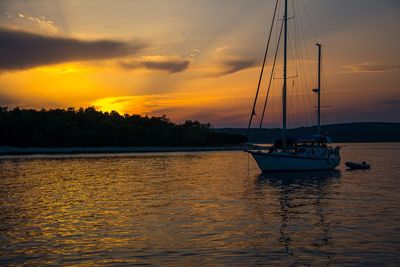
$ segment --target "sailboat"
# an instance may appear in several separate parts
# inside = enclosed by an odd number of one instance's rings
[[[340,164],[340,147],[331,145],[331,139],[325,135],[321,135],[321,52],[322,45],[317,43],[318,51],[318,88],[312,90],[317,93],[318,99],[318,107],[317,111],[318,117],[318,131],[316,135],[305,137],[291,137],[287,136],[286,114],[287,108],[287,70],[288,16],[288,0],[285,0],[283,23],[283,35],[284,39],[283,50],[283,78],[282,101],[282,138],[276,141],[273,146],[267,149],[259,146],[245,146],[244,151],[251,154],[261,170],[264,172],[273,171],[299,171],[322,170],[328,170],[333,169]],[[248,130],[250,129],[252,116],[254,115],[256,102],[260,84],[262,77],[262,72],[261,72],[258,88],[249,124]],[[265,55],[262,71],[264,69],[266,55]],[[276,8],[275,6],[274,17],[275,19]],[[268,42],[266,54],[267,54],[269,42]],[[270,35],[271,37],[272,25],[271,27]]]

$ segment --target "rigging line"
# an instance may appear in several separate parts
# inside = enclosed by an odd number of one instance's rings
[[[291,45],[290,46],[291,50],[293,54],[292,57],[295,59],[292,63],[292,68],[295,70],[297,79],[298,77],[300,61],[300,60],[298,56],[298,45],[296,33],[296,24],[297,19],[296,18],[293,24],[294,24],[291,30],[290,31],[291,36],[293,36],[293,40]],[[295,87],[295,80],[292,80],[292,86],[291,90],[292,94],[291,105],[291,117],[295,124],[299,123],[298,115],[299,117],[299,112],[297,112],[298,108],[298,97],[299,99],[298,90],[297,82]],[[295,15],[295,7],[293,2],[292,4],[292,11],[294,17]]]
[[[265,64],[268,52],[272,33],[275,20],[277,8],[278,6],[279,0],[276,0],[272,21],[271,28],[270,28],[268,40],[265,52],[262,66],[259,79],[255,97],[253,105],[252,110],[250,117],[248,126],[247,131],[246,137],[248,138],[251,125],[254,114],[255,116],[255,111],[256,105],[261,83],[263,75]]]
[[[296,26],[294,27],[295,33],[295,37],[297,45],[298,43],[298,48],[296,48],[298,60],[298,66],[297,66],[300,70],[300,64],[302,64],[302,67],[300,73],[300,77],[298,81],[298,87],[304,91],[308,92],[308,86],[304,77],[306,76],[305,71],[306,63],[308,59],[304,57],[303,48],[304,50],[304,45],[301,41],[300,34],[300,29],[298,29],[302,27],[297,24],[302,25],[302,22],[301,17],[303,16],[299,16],[299,20],[298,18],[299,23],[294,25]],[[302,102],[301,100],[303,112],[302,113],[302,122],[305,122],[306,126],[308,126],[308,122],[307,115],[308,113],[306,109],[306,103],[305,99],[306,99],[307,94],[306,92],[304,96],[302,93]],[[294,14],[296,14],[297,6],[294,1],[293,3],[293,10]],[[300,104],[298,104],[298,108],[300,109]]]
[[[300,55],[300,45],[301,45],[299,40],[298,33],[297,18],[294,24],[293,30],[294,40],[294,55],[296,59],[295,66],[296,72],[297,77],[301,71],[302,58]],[[301,85],[300,79],[297,79],[296,85],[295,90],[296,88],[296,103],[295,107],[296,121],[297,124],[301,123],[301,121],[300,116],[301,112],[299,112],[300,106],[300,100],[299,102]],[[293,2],[292,8],[293,16],[296,16],[296,9],[294,1]]]
[[[275,110],[275,97],[272,97],[272,109],[271,113],[272,121],[272,126],[273,128],[276,124],[275,118],[276,119],[275,113],[276,115]],[[275,87],[275,83],[273,83],[272,86],[272,90],[274,93]],[[275,73],[274,76],[275,78]]]
[[[292,37],[290,42],[288,42],[288,48],[289,54],[292,59],[288,61],[288,66],[289,64],[291,70],[297,70],[297,62],[295,45],[296,43],[293,32],[293,27],[289,27],[288,30],[288,35]],[[291,89],[289,84],[288,86],[287,84],[287,96],[288,94],[287,102],[289,103],[287,106],[288,121],[290,121],[293,125],[294,118],[293,114],[295,114],[294,99],[293,85]],[[296,76],[287,76],[287,80],[292,78],[296,78]],[[294,79],[291,81],[294,82]]]
[[[310,77],[311,73],[314,73],[314,69],[311,65],[311,58],[308,49],[303,45],[304,52],[305,56],[305,62],[306,62],[305,66],[307,66],[309,70],[308,72],[309,76],[305,71],[304,74],[304,83],[306,87],[305,89],[311,88],[310,87],[309,78],[313,78],[313,76]],[[304,20],[301,20],[301,23],[299,23],[299,29],[301,33],[300,35],[301,39],[301,41],[304,45],[306,43],[305,41],[306,35],[304,29]],[[312,110],[308,110],[306,117],[306,121],[307,120],[311,122],[313,121],[314,114]],[[312,106],[311,102],[310,98],[311,100],[310,90],[306,90],[306,93],[307,97],[305,98],[307,103],[307,106],[310,107]],[[301,18],[304,16],[298,16]],[[299,12],[301,11],[299,8]]]
[[[269,82],[266,96],[263,108],[263,110],[260,123],[259,128],[262,128],[262,126],[264,118],[266,108],[269,96],[269,94],[274,73],[276,64],[277,57],[279,50],[280,42],[282,34],[284,22],[282,21],[281,25],[280,32],[279,36],[275,53],[274,58],[273,64],[272,68]]]
[[[322,58],[321,63],[321,73],[322,77],[321,79],[322,87],[324,88],[323,92],[324,92],[322,100],[323,101],[326,103],[327,107],[326,112],[324,112],[325,116],[325,124],[328,124],[331,120],[331,97],[331,93],[329,88],[328,77],[326,74],[326,67],[327,61],[324,60],[324,58]]]
[[[308,11],[307,7],[303,6],[303,8],[308,24],[309,28],[310,28],[313,35],[314,39],[317,43],[319,43],[318,40],[319,39],[315,31],[312,22],[311,24],[311,19],[309,14]]]

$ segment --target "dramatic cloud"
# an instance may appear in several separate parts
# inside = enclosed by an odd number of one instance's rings
[[[54,21],[53,21],[49,19],[44,16],[40,16],[40,17],[26,15],[21,13],[18,13],[16,14],[17,18],[22,19],[28,22],[32,22],[44,30],[49,33],[56,33],[60,32],[60,28],[55,25]],[[13,19],[12,18],[11,14],[7,12],[5,12],[9,20]]]
[[[249,68],[254,67],[256,63],[256,61],[255,60],[243,59],[228,59],[230,60],[225,60],[222,64],[222,71],[216,74],[216,76],[220,76],[232,74],[239,71]]]
[[[113,58],[136,53],[146,46],[142,43],[128,43],[110,40],[101,40],[89,41],[63,37],[45,36],[27,32],[8,29],[0,27],[0,70],[11,70],[26,69],[44,65],[55,64],[64,62],[75,61],[95,60]]]
[[[225,51],[231,47],[228,46],[224,46],[220,47],[217,47],[216,50],[217,53],[221,53]]]
[[[4,13],[9,21],[10,20],[12,19],[12,15],[8,12],[4,12]]]
[[[186,59],[176,56],[145,56],[138,59],[128,60],[130,61],[124,61],[120,62],[120,66],[126,69],[144,68],[154,70],[159,70],[166,71],[170,73],[176,73],[181,72],[187,69],[190,63],[190,61]]]
[[[387,71],[400,69],[400,64],[385,64],[367,63],[363,63],[359,64],[352,64],[341,66],[345,69],[351,72],[356,72],[354,73],[363,72],[382,72]]]

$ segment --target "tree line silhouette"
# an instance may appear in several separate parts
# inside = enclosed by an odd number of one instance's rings
[[[40,110],[27,109],[0,107],[0,146],[13,146],[26,147],[30,146],[51,147],[69,147],[78,146],[87,147],[110,146],[204,146],[219,146],[236,145],[246,141],[244,136],[235,134],[221,133],[212,130],[212,124],[189,120],[181,124],[176,124],[170,121],[165,115],[160,117],[152,117],[137,115],[120,115],[117,111],[107,112],[98,111],[93,107],[74,109],[76,108]]]

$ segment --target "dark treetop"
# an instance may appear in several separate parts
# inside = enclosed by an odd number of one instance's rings
[[[75,146],[88,147],[111,146],[216,146],[237,145],[246,141],[244,136],[213,131],[209,123],[204,124],[197,121],[188,120],[182,124],[176,124],[170,121],[166,116],[158,117],[152,117],[136,115],[121,115],[114,111],[109,113],[98,111],[94,107],[76,109],[72,108],[48,110],[43,109],[39,111],[31,109],[27,110],[16,108],[12,110],[0,107],[0,146],[11,146],[26,147],[30,146],[53,147],[71,147]]]

